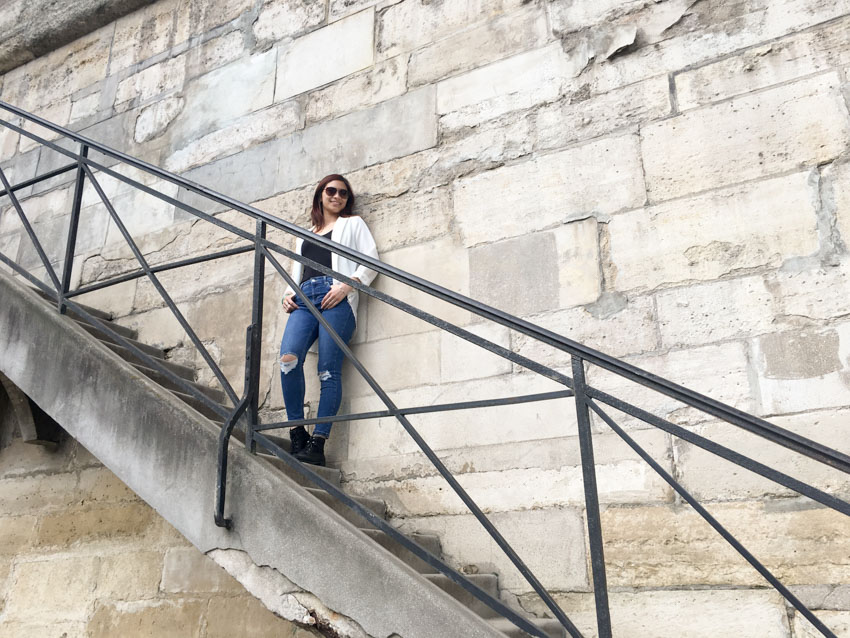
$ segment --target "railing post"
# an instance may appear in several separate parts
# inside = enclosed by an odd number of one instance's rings
[[[248,358],[246,380],[249,384],[246,396],[250,396],[248,408],[248,416],[246,430],[246,445],[251,453],[255,453],[256,445],[253,437],[254,427],[258,423],[260,371],[263,315],[265,261],[262,242],[266,237],[267,223],[258,219],[256,223],[254,254],[252,309],[251,324],[253,328],[251,346]]]
[[[611,638],[612,634],[608,599],[606,571],[605,567],[601,524],[589,412],[587,401],[584,361],[578,357],[572,356],[572,366],[580,448],[585,496],[586,514],[590,548],[598,633],[599,638]]]
[[[62,276],[61,289],[57,291],[58,295],[58,312],[65,315],[66,307],[64,302],[66,294],[70,291],[70,287],[75,249],[83,192],[85,175],[82,160],[78,160],[73,202],[70,218]],[[87,145],[81,144],[80,153],[82,157],[87,157],[89,149]]]

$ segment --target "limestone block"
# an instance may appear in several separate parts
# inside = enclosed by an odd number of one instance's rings
[[[32,543],[36,525],[38,521],[37,517],[33,516],[2,516],[0,519],[0,534],[2,534],[3,542],[0,548],[0,554],[7,556],[12,556],[25,552],[30,548]],[[0,586],[5,580],[5,573],[0,569]]]
[[[116,322],[136,330],[138,334],[138,340],[153,346],[163,348],[172,348],[183,342],[189,343],[188,338],[169,308],[158,308],[147,312],[133,313]],[[182,306],[181,310],[186,310]]]
[[[5,127],[1,127],[0,130],[0,162],[6,161],[14,156],[18,151],[19,142],[20,138],[20,134]]]
[[[525,234],[597,213],[608,213],[641,205],[645,198],[639,163],[637,138],[631,135],[608,138],[458,180],[454,186],[454,211],[465,245],[470,246]],[[498,198],[481,195],[498,192]]]
[[[131,237],[135,238],[170,225],[174,219],[175,210],[173,205],[143,191],[135,189],[116,197],[112,200],[112,204],[121,221]],[[109,229],[106,239],[107,244],[126,241],[115,222],[110,218]],[[154,188],[163,194],[173,197],[178,193],[178,187],[174,184],[162,180],[155,184]],[[87,209],[83,212],[94,212]]]
[[[256,20],[253,25],[253,32],[258,42],[262,44],[268,44],[287,38],[296,37],[318,26],[324,22],[327,8],[327,1],[300,0],[296,2],[290,2],[279,0],[266,0],[263,4]]]
[[[20,234],[0,235],[0,253],[14,260],[17,260],[20,244],[22,238]],[[12,269],[4,263],[0,263],[0,268],[5,272],[12,272]]]
[[[823,189],[827,205],[833,205],[837,220],[836,225],[842,240],[847,245],[850,240],[850,163],[834,163],[823,171]]]
[[[750,385],[747,352],[744,344],[737,342],[729,342],[719,344],[674,351],[661,355],[656,354],[627,358],[628,362],[661,377],[747,412],[755,412],[755,403]],[[673,399],[594,366],[590,366],[587,375],[589,384],[642,409],[678,424],[689,424],[713,420],[709,415],[687,407]],[[611,408],[600,405],[621,427],[649,427],[643,422],[620,413]]]
[[[659,76],[588,98],[579,91],[566,97],[551,105],[543,106],[536,114],[536,138],[535,147],[542,149],[557,148],[575,141],[594,138],[627,127],[658,119],[670,113],[671,109],[668,76]]]
[[[554,232],[541,232],[474,247],[469,252],[470,288],[475,297],[482,302],[511,314],[532,314],[556,308],[559,303],[558,258]]]
[[[305,227],[310,227],[310,212],[315,186],[308,186],[304,188],[285,192],[253,203],[255,207],[283,220]],[[290,250],[294,250],[295,241],[291,235],[277,229],[269,228],[268,239]],[[276,256],[283,266],[287,268],[284,256]],[[356,195],[360,196],[359,191],[355,191]]]
[[[407,64],[404,56],[398,56],[375,65],[366,71],[351,76],[308,94],[306,108],[307,122],[312,123],[361,108],[371,106],[403,94],[407,89]]]
[[[168,550],[165,555],[162,577],[161,590],[170,593],[215,593],[219,592],[238,593],[243,591],[242,586],[217,564],[192,546],[191,548],[173,548]]]
[[[595,304],[588,306],[572,308],[525,318],[537,325],[587,346],[617,357],[656,350],[658,345],[656,314],[651,299],[647,297],[635,297],[630,299],[618,298],[609,308],[607,301],[600,302],[599,307]],[[570,367],[570,355],[522,334],[515,334],[512,341],[514,351],[550,367]]]
[[[569,33],[583,28],[597,25],[608,19],[639,9],[645,4],[639,0],[602,0],[591,4],[585,3],[575,3],[568,0],[554,0],[547,6],[553,31],[561,33]]]
[[[395,337],[368,344],[358,348],[355,352],[363,365],[381,386],[388,391],[418,386],[438,382],[440,373],[439,336],[435,331]],[[347,395],[352,396],[372,395],[373,391],[362,377],[348,362],[343,369]]]
[[[677,117],[644,127],[641,132],[643,157],[648,191],[651,198],[657,201],[757,178],[803,166],[826,162],[840,154],[850,139],[846,110],[840,95],[838,78],[830,73],[694,110]],[[820,113],[816,120],[809,117],[812,112]]]
[[[329,19],[332,22],[367,8],[374,6],[375,11],[379,12],[388,6],[398,3],[401,0],[330,0],[328,13]]]
[[[97,585],[98,561],[97,557],[77,557],[69,558],[51,557],[47,560],[35,562],[18,562],[15,568],[15,582],[9,593],[3,621],[31,622],[34,618],[49,619],[54,622],[61,621],[84,621],[88,613],[88,606],[79,604],[81,600],[89,600]]]
[[[185,75],[186,55],[181,55],[155,64],[130,76],[119,83],[116,95],[116,104],[120,104],[136,98],[139,102],[146,102],[157,95],[177,89],[183,85]]]
[[[204,602],[178,599],[176,600],[158,600],[125,604],[118,604],[107,602],[99,602],[88,622],[87,635],[93,638],[108,638],[118,635],[147,635],[165,638],[199,638],[204,606]]]
[[[581,590],[588,586],[583,535],[583,523],[580,511],[568,508],[499,513],[492,515],[491,520],[539,580],[550,590]],[[472,515],[461,515],[406,519],[400,525],[402,530],[435,533],[441,536],[443,552],[448,562],[457,567],[476,565],[481,573],[499,573],[499,587],[515,594],[531,591],[531,587]]]
[[[385,59],[406,51],[410,51],[473,24],[486,21],[517,8],[524,4],[519,0],[498,0],[490,2],[479,0],[463,3],[444,3],[436,4],[410,0],[391,6],[380,14],[377,45],[379,59]]]
[[[73,101],[71,106],[70,123],[75,124],[88,119],[96,115],[99,110],[102,93],[99,91]]]
[[[84,294],[77,299],[80,303],[100,309],[111,314],[114,318],[126,316],[132,312],[137,288],[137,279],[124,283],[116,284],[109,287]]]
[[[465,293],[469,286],[469,271],[465,256],[465,251],[450,240],[442,239],[381,254],[382,261],[456,292]],[[432,325],[410,315],[401,310],[380,302],[371,304],[367,327],[367,340],[373,342],[402,335],[435,330]],[[403,284],[387,276],[380,276],[372,283],[375,288],[395,298],[422,309],[456,325],[468,323],[470,317],[468,312]],[[376,345],[379,350],[384,346]]]
[[[34,232],[51,263],[58,262],[64,258],[70,221],[69,214],[39,223],[33,225]],[[110,222],[106,210],[84,209],[80,215],[76,240],[76,254],[98,248],[103,244]],[[43,265],[28,235],[22,243],[20,262],[25,267]]]
[[[569,398],[531,403],[449,412],[440,412],[409,416],[410,420],[433,450],[450,450],[521,441],[539,441],[576,434],[576,417],[572,402]],[[506,375],[492,378],[409,388],[391,393],[392,398],[398,407],[412,407],[516,396],[528,394],[564,390],[562,385],[535,375]],[[418,453],[419,448],[394,417],[358,422],[350,425],[349,459],[353,460]],[[350,406],[353,412],[386,409],[375,396],[365,395],[351,400]],[[374,441],[382,441],[382,446],[375,446]]]
[[[150,507],[143,503],[127,504],[103,507],[77,507],[51,514],[47,514],[42,517],[35,540],[35,545],[41,547],[66,547],[82,543],[130,538],[144,535],[151,528],[156,515]]]
[[[629,592],[609,592],[609,605],[614,635],[635,638],[650,636],[657,638],[737,638],[741,636],[757,636],[767,638],[784,638],[788,637],[787,618],[784,601],[779,593],[771,590],[747,589],[724,590],[702,589],[698,590],[682,590]],[[583,635],[596,635],[596,616],[592,594],[555,594],[554,599],[564,609]],[[535,595],[520,598],[523,608],[538,614],[544,611],[543,605]]]
[[[611,506],[601,513],[609,587],[670,587],[690,585],[764,585],[762,577],[695,512],[688,506],[655,506],[630,508]],[[827,582],[846,582],[848,570],[848,535],[850,524],[845,515],[802,501],[798,503],[741,503],[713,504],[710,509],[712,514],[786,585]]]
[[[846,381],[846,364],[850,342],[850,324],[842,323],[829,328],[808,328],[766,335],[752,341],[754,367],[758,378],[758,388],[763,414],[777,414],[822,408],[838,407],[850,404],[850,393]]]
[[[163,556],[159,551],[124,551],[115,555],[107,556],[102,558],[97,583],[98,598],[118,601],[132,601],[152,598],[157,595],[162,571]]]
[[[804,325],[810,321],[821,321],[840,317],[846,314],[847,309],[846,298],[843,293],[850,285],[849,262],[842,261],[834,266],[828,266],[813,270],[790,271],[786,272],[780,271],[771,275],[766,279],[767,283],[775,293],[781,316]]]
[[[695,346],[718,341],[768,332],[775,321],[772,295],[761,277],[748,277],[739,279],[720,281],[672,289],[656,295],[658,322],[663,347]]]
[[[245,37],[244,32],[238,29],[211,39],[196,47],[190,48],[187,54],[187,77],[192,78],[223,66],[243,56],[246,51]]]
[[[24,622],[4,622],[0,627],[3,631],[4,638],[30,638],[33,636],[39,636],[39,638],[87,638],[87,634],[85,633],[86,623],[81,621],[75,622],[61,622],[45,624]]]
[[[37,109],[33,114],[59,126],[67,126],[70,117],[71,107],[71,99],[65,98],[51,104],[45,107]],[[34,134],[43,139],[50,141],[58,138],[59,134],[27,120],[23,124],[23,129]],[[19,145],[19,152],[23,153],[28,151],[41,145],[41,143],[33,140],[25,136],[22,136]]]
[[[0,166],[10,184],[14,185],[28,179],[35,177],[40,161],[45,161],[48,155],[56,156],[59,153],[51,152],[52,153],[45,152],[43,159],[39,150],[33,150],[26,153],[19,153],[9,160]],[[25,197],[33,191],[29,188],[17,191],[16,194],[19,198]]]
[[[176,45],[180,44],[193,36],[207,32],[227,23],[234,21],[246,12],[254,8],[256,3],[252,0],[219,0],[213,3],[202,0],[182,0],[177,10],[174,43]]]
[[[180,116],[174,123],[176,139],[185,144],[220,128],[238,118],[272,105],[274,90],[275,53],[270,51],[265,53],[242,58],[193,80],[188,82],[184,92],[186,105]],[[229,95],[227,100],[220,99],[220,95]]]
[[[382,103],[370,108],[317,124],[283,139],[279,151],[280,160],[275,191],[285,191],[314,181],[321,176],[334,172],[345,173],[407,155],[432,147],[437,143],[437,125],[434,113],[435,96],[433,87],[426,87]]]
[[[450,76],[545,44],[548,35],[545,12],[541,7],[529,6],[506,14],[486,23],[436,41],[417,50],[411,55],[409,77],[411,87],[440,80]]]
[[[82,470],[79,474],[79,489],[84,496],[81,500],[82,504],[90,503],[107,504],[105,503],[139,502],[138,496],[107,468],[102,467]]]
[[[210,607],[206,615],[207,625],[206,638],[227,638],[242,633],[258,638],[310,638],[316,635],[313,631],[299,628],[290,622],[275,615],[253,596],[242,596],[217,600]]]
[[[816,611],[816,616],[839,638],[847,638],[850,634],[850,612],[844,611]],[[794,616],[793,626],[796,638],[816,638],[823,634],[803,617],[799,613]]]
[[[355,192],[358,198],[365,198],[370,201],[386,197],[397,197],[415,189],[421,174],[435,161],[436,151],[429,150],[421,152],[414,153],[349,173],[347,177],[355,188]],[[369,213],[369,206],[363,212],[365,218]]]
[[[369,9],[338,21],[299,38],[291,43],[280,48],[278,56],[275,101],[278,102],[313,88],[318,87],[370,66],[374,63],[374,11]],[[337,46],[344,41],[345,47]]]
[[[763,499],[767,497],[797,495],[793,491],[716,456],[690,443],[676,441],[678,476],[688,491],[700,500]],[[792,476],[831,494],[846,493],[850,487],[850,480],[840,472],[725,423],[711,423],[695,427],[696,433],[745,455],[771,468]],[[791,416],[770,418],[771,423],[846,454],[849,450],[847,443],[847,412],[839,409]]]
[[[167,0],[163,2],[157,2],[134,12],[118,20],[115,24],[115,33],[109,66],[109,74],[111,75],[169,49],[173,42],[175,16],[180,0]]]
[[[652,288],[665,284],[697,280],[711,280],[742,269],[763,266],[775,267],[794,257],[810,255],[818,250],[817,217],[813,205],[812,185],[806,172],[725,189],[616,216],[609,224],[610,248],[617,289]]]
[[[850,59],[850,48],[845,37],[849,21],[845,18],[823,26],[815,30],[797,33],[771,43],[750,48],[740,54],[676,75],[675,82],[679,107],[685,110],[704,104],[739,95],[846,64]]]
[[[32,196],[20,201],[21,205],[29,223],[36,223],[62,216],[66,216],[71,212],[72,196],[72,187],[50,190],[43,194]],[[19,227],[20,223],[15,212],[10,217],[16,218],[15,228]],[[7,231],[2,221],[0,221],[0,230]]]
[[[441,332],[440,350],[441,354],[441,380],[451,382],[502,375],[511,372],[511,362],[478,346],[446,332]],[[506,328],[497,324],[485,323],[466,327],[470,332],[500,346],[510,349],[510,331]]]
[[[433,190],[412,192],[396,198],[381,199],[365,208],[363,215],[368,224],[380,251],[392,251],[407,245],[436,240],[449,234],[451,227],[451,195],[447,188],[438,188]],[[427,273],[422,274],[428,278]]]
[[[185,101],[180,97],[168,97],[145,108],[141,111],[136,121],[134,138],[136,142],[141,144],[157,137],[164,133],[173,120],[178,116],[184,107]]]
[[[554,43],[543,47],[515,55],[478,69],[442,81],[437,84],[437,112],[442,115],[458,111],[464,108],[479,105],[484,112],[478,119],[482,121],[515,110],[554,100],[559,95],[564,81],[573,71],[559,43]],[[487,101],[509,96],[511,101],[490,105]],[[460,122],[450,121],[450,126],[468,124],[467,120]]]
[[[43,446],[26,443],[20,439],[13,439],[10,443],[0,450],[0,477],[6,478],[41,472],[48,473],[56,473],[64,471],[69,465],[73,449],[71,445],[63,444],[56,450],[48,450]]]

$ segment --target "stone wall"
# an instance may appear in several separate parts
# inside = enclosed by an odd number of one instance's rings
[[[232,636],[306,638],[319,635],[276,617],[212,560],[203,555],[75,441],[65,438],[56,453],[16,440],[0,450],[0,634],[6,638],[92,638],[137,637],[210,638]]]
[[[314,181],[331,170],[348,173],[384,260],[848,453],[850,237],[850,188],[848,91],[850,3],[845,0],[682,0],[435,2],[417,0],[219,1],[202,4],[160,1],[3,76],[2,99],[303,225]],[[816,635],[609,429],[597,422],[596,457],[615,627],[635,635],[682,636],[681,618],[712,617],[712,624],[689,624],[689,636],[751,635],[801,638]],[[573,404],[562,401],[414,418],[413,422],[539,575],[586,627],[593,621],[580,466]],[[677,439],[623,416],[632,436],[817,610],[838,635],[850,635],[850,526],[847,521]],[[401,528],[441,532],[448,557],[461,568],[499,572],[502,586],[531,609],[540,605],[395,422],[380,420],[338,426],[329,446],[351,492],[384,498]],[[546,391],[554,385],[398,312],[369,301],[358,318],[356,352],[401,406]],[[241,257],[162,275],[163,283],[239,390],[250,301],[251,259]],[[152,264],[234,245],[231,236],[106,177],[103,185]],[[850,495],[850,481],[667,399],[590,368],[590,381],[666,418],[838,494]],[[149,282],[140,279],[84,300],[109,309],[179,361],[195,363],[204,382],[214,380]],[[116,227],[90,187],[85,194],[74,281],[85,284],[135,267]],[[376,286],[570,375],[564,355],[380,278]],[[71,178],[58,178],[26,195],[25,207],[57,264],[63,252]],[[265,311],[264,415],[281,417],[276,344],[286,319],[278,310],[282,283],[270,275]],[[0,138],[0,165],[18,180],[62,164],[54,154],[8,132]],[[0,249],[37,269],[37,259],[9,208],[0,213]],[[345,409],[370,410],[380,406],[352,368],[348,370]],[[146,177],[145,181],[200,207],[198,199]],[[252,228],[232,212],[207,206],[224,220]],[[315,406],[318,384],[310,378],[309,398]]]

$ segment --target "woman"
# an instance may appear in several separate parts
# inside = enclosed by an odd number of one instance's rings
[[[290,313],[280,347],[280,362],[283,396],[288,420],[304,419],[303,407],[305,391],[303,363],[309,348],[318,339],[318,371],[321,387],[317,418],[337,415],[342,395],[341,372],[344,354],[291,287],[287,287],[282,303],[285,311]],[[311,212],[312,232],[372,257],[378,256],[374,240],[364,221],[353,213],[354,194],[347,179],[336,173],[322,179],[315,190]],[[293,262],[293,279],[343,340],[348,344],[354,332],[359,293],[353,287],[298,262]],[[369,285],[378,273],[317,245],[298,239],[295,246],[297,253],[363,284]],[[301,426],[290,429],[291,453],[299,461],[316,465],[325,465],[324,446],[333,424],[324,422],[316,425],[312,436]]]

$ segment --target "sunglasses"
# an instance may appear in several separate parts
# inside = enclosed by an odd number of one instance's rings
[[[350,193],[347,189],[343,188],[338,189],[334,187],[328,186],[324,189],[325,194],[327,194],[330,198],[338,194],[341,198],[346,199]]]

